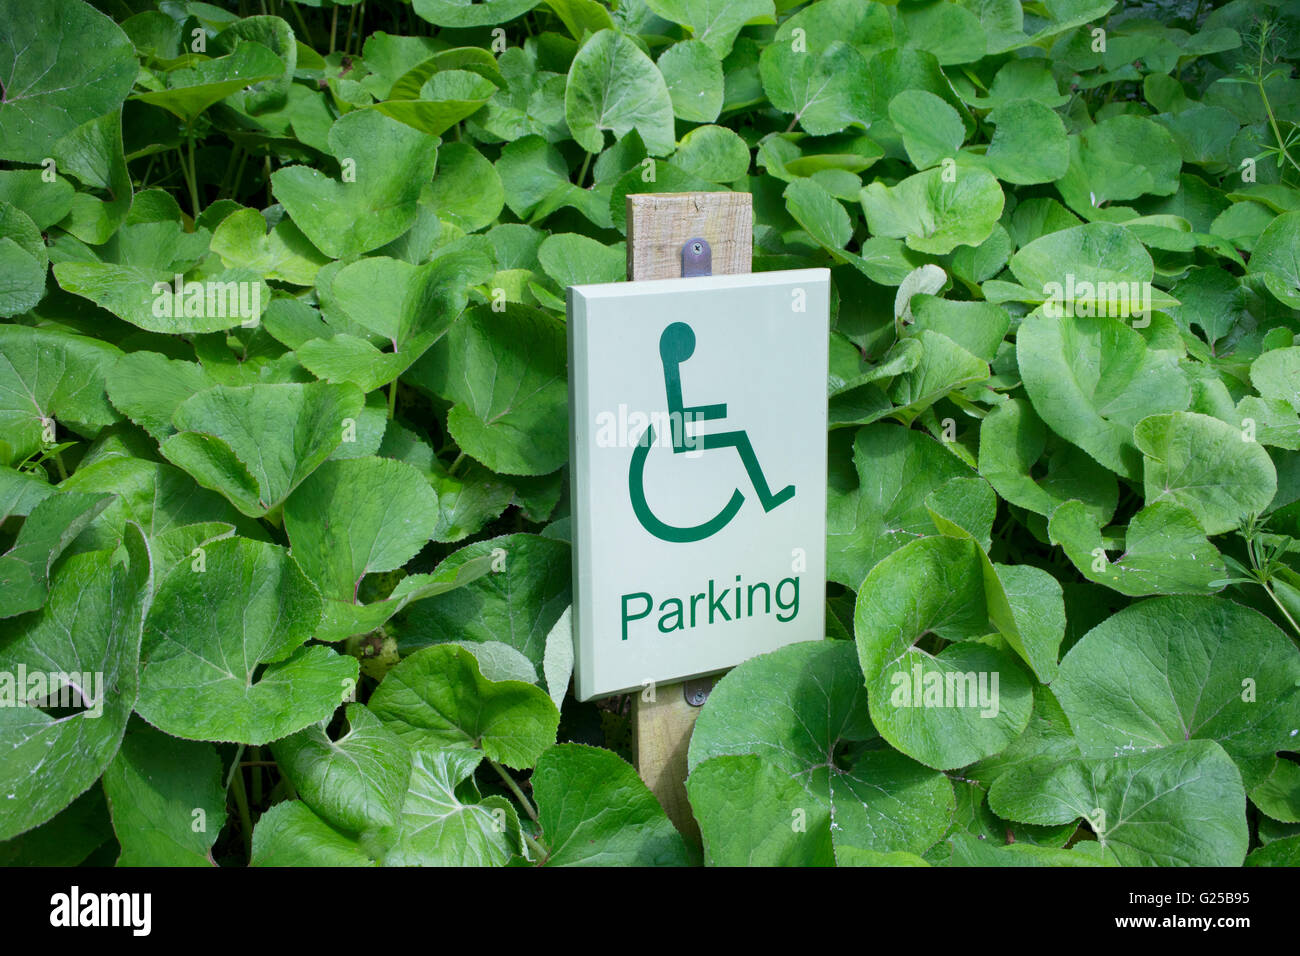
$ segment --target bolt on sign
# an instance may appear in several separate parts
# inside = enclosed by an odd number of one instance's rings
[[[574,286],[568,289],[568,322],[576,692],[582,700],[715,672],[786,644],[824,638],[829,271],[804,270]]]

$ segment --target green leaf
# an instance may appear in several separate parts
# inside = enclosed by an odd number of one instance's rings
[[[688,758],[692,776],[712,757],[752,753],[804,786],[810,840],[814,840],[818,813],[831,813],[836,823],[834,841],[882,852],[901,851],[919,853],[937,841],[949,825],[954,799],[947,778],[891,751],[851,748],[852,744],[875,739],[861,676],[854,664],[854,648],[846,641],[803,642],[751,659],[728,673],[714,688],[693,732]],[[729,824],[708,818],[709,811],[722,812],[728,805],[708,799],[706,788],[696,809],[703,817],[701,830],[715,835]],[[788,809],[782,819],[772,819],[771,825],[789,828],[794,821]],[[731,852],[724,845],[709,844],[714,859]],[[749,840],[762,842],[768,834],[755,831]],[[748,840],[735,850],[738,855],[749,850]],[[763,775],[762,764],[747,768]],[[747,785],[751,790],[761,784],[761,779]]]
[[[791,114],[805,132],[817,136],[838,132],[853,124],[867,129],[869,111],[867,90],[870,86],[866,60],[854,47],[836,39],[821,49],[816,45],[805,50],[794,50],[794,41],[779,38],[763,49],[759,64],[763,87],[772,105],[784,113]]]
[[[201,565],[181,563],[164,577],[146,622],[138,713],[162,731],[185,739],[227,741],[259,745],[281,738],[328,717],[351,691],[358,674],[357,661],[322,647],[301,647],[312,635],[320,618],[321,595],[282,547],[235,537],[208,545]]]
[[[827,539],[829,578],[854,589],[882,558],[918,537],[934,533],[934,526],[925,504],[927,496],[954,477],[971,477],[974,473],[937,441],[918,431],[885,424],[869,425],[857,431],[853,446],[853,460],[858,476],[858,488],[839,488],[833,478],[828,495]]]
[[[226,820],[225,795],[221,777],[222,765],[212,744],[181,741],[146,727],[126,734],[116,757],[105,772],[103,783],[117,837],[122,849],[117,866],[215,866],[211,850]]]
[[[348,731],[334,740],[319,723],[274,743],[271,747],[280,770],[311,808],[334,827],[357,833],[395,828],[407,792],[411,771],[411,756],[404,743],[362,704],[350,703],[346,710]]]
[[[1167,500],[1190,510],[1209,536],[1238,528],[1249,515],[1262,512],[1273,499],[1277,486],[1276,471],[1266,450],[1259,443],[1246,440],[1241,429],[1209,416],[1184,411],[1165,415],[1152,415],[1141,420],[1134,429],[1134,440],[1144,457],[1144,491],[1148,505]]]
[[[867,576],[858,592],[854,619],[858,653],[869,694],[871,719],[886,741],[923,764],[942,770],[960,767],[1001,751],[1027,727],[1032,707],[1031,685],[1023,670],[1009,654],[994,647],[966,641],[992,631],[982,553],[970,539],[936,537],[916,540],[880,561]],[[933,654],[915,646],[928,633],[957,642]]]
[[[1035,312],[1023,320],[1017,334],[1017,361],[1034,410],[1053,431],[1084,450],[1101,464],[1124,477],[1136,480],[1142,475],[1142,455],[1133,440],[1133,429],[1144,416],[1185,410],[1191,400],[1190,388],[1173,352],[1150,348],[1141,334],[1114,317],[1063,316],[1054,319]]]
[[[368,702],[372,712],[414,750],[444,747],[479,749],[489,758],[520,770],[532,766],[547,747],[554,743],[559,713],[543,689],[518,681],[492,682],[482,677],[473,654],[453,645],[441,645],[423,649],[407,657],[389,672]]]
[[[0,840],[8,839],[46,822],[94,784],[116,755],[135,701],[142,618],[154,583],[147,545],[137,531],[129,546],[129,565],[114,564],[109,551],[73,556],[58,571],[44,609],[17,619],[0,640],[0,697],[8,704],[0,709],[0,735],[6,742],[5,758],[0,763],[0,796],[7,808],[0,820]],[[60,705],[74,707],[74,713],[58,717]],[[19,686],[19,673],[26,675],[26,684]]]
[[[731,130],[721,126],[709,125],[695,128],[683,137],[672,159],[673,163],[692,175],[718,183],[727,183],[742,179],[748,171],[750,163],[749,147],[740,136]]]
[[[660,55],[657,65],[666,83],[675,115],[681,120],[698,123],[712,123],[717,119],[724,103],[724,78],[722,64],[706,44],[697,40],[688,40],[674,44]]]
[[[1065,127],[1058,115],[1046,105],[1031,99],[1020,99],[999,106],[988,114],[987,120],[996,127],[983,158],[988,169],[1004,182],[1019,184],[1032,184],[1053,182],[1062,178],[1068,169],[1070,149]]]
[[[734,41],[741,28],[748,22],[775,23],[775,9],[771,0],[646,0],[646,6],[659,16],[671,22],[684,25],[692,39],[705,43],[718,59],[723,59],[731,52]]]
[[[440,152],[437,173],[433,181],[431,199],[441,219],[449,221],[466,232],[473,232],[493,224],[501,213],[505,199],[504,189],[496,169],[478,150],[466,143],[448,143]]]
[[[345,258],[376,249],[404,234],[416,220],[418,199],[423,185],[433,176],[438,141],[373,110],[356,110],[339,118],[328,132],[331,151],[342,167],[342,181],[302,165],[279,169],[272,174],[272,190],[291,218],[316,247],[333,258]]]
[[[1164,196],[1174,194],[1179,188],[1178,176],[1182,163],[1177,143],[1165,127],[1146,117],[1122,114],[1103,119],[1070,140],[1070,161],[1065,176],[1056,182],[1057,188],[1070,207],[1082,215],[1099,213],[1106,203],[1131,200],[1150,194]]]
[[[688,794],[702,833],[706,866],[835,866],[829,808],[812,800],[798,779],[755,754],[717,756],[704,761],[694,768],[687,780]]]
[[[988,42],[979,18],[964,6],[953,3],[940,2],[912,5],[900,8],[905,45],[930,52],[944,65],[970,62],[981,59],[985,55]]]
[[[571,680],[574,663],[574,644],[572,630],[572,606],[566,608],[547,635],[543,657],[543,677],[549,694],[557,709],[561,708]]]
[[[453,27],[457,28],[487,26],[512,20],[533,9],[540,0],[481,0],[477,2],[470,0],[413,0],[413,11],[423,19],[440,27]]]
[[[655,798],[630,765],[610,750],[567,742],[550,748],[540,757],[531,778],[541,831],[540,839],[548,851],[544,863],[549,866],[680,866],[688,864],[687,846]]]
[[[853,227],[845,208],[822,186],[813,179],[798,178],[791,181],[783,193],[787,209],[795,220],[816,242],[832,252],[843,249],[852,237]]]
[[[1068,866],[1082,866],[1087,867],[1108,865],[1104,858],[1086,850],[1088,844],[1084,841],[1071,850],[1025,844],[1013,844],[1005,846],[992,845],[968,833],[956,832],[947,840],[953,850],[949,865],[978,867],[1025,866],[1057,867]]]
[[[543,670],[548,635],[570,603],[570,553],[567,543],[539,535],[517,534],[471,543],[448,557],[438,566],[437,575],[452,573],[457,569],[489,560],[494,572],[477,577],[463,588],[422,603],[408,611],[399,630],[403,652],[453,637],[458,640],[501,641],[521,652],[539,669]]]
[[[674,134],[672,101],[662,75],[652,60],[626,36],[613,30],[603,30],[588,38],[573,60],[565,92],[565,116],[576,143],[590,153],[599,153],[605,148],[604,131],[609,130],[618,140],[635,128],[651,156],[663,156],[674,151]]]
[[[497,85],[491,80],[474,71],[449,69],[432,74],[420,89],[418,99],[392,100],[375,104],[372,109],[430,136],[439,136],[463,120],[479,111],[497,92]]]
[[[1246,859],[1244,866],[1279,866],[1294,867],[1300,865],[1300,835],[1274,840],[1274,841],[1253,851]]]
[[[1004,197],[995,177],[981,169],[958,170],[949,182],[943,169],[933,168],[908,177],[891,188],[874,181],[861,192],[861,201],[872,235],[905,239],[908,247],[923,253],[946,254],[960,245],[977,245],[987,239],[1002,212]]]
[[[268,232],[266,218],[254,209],[241,209],[225,218],[213,233],[210,249],[219,255],[228,269],[246,270],[266,279],[277,280],[300,286],[312,286],[318,270],[330,260],[316,249],[290,220],[283,220]]]
[[[61,262],[54,265],[54,276],[65,290],[93,301],[123,320],[148,331],[172,334],[216,332],[241,326],[252,327],[260,320],[262,304],[270,301],[270,289],[253,270],[243,268],[218,272],[202,280],[186,280],[178,287],[175,272],[153,267],[93,262]]]
[[[248,40],[239,43],[229,55],[213,59],[204,59],[166,71],[158,78],[160,89],[137,94],[132,98],[166,109],[188,126],[209,107],[242,90],[280,77],[285,73],[286,63],[261,43]]]
[[[1300,346],[1264,351],[1251,366],[1250,373],[1251,382],[1262,397],[1287,403],[1293,409],[1300,413]]]
[[[0,327],[0,427],[4,443],[0,448],[0,464],[11,465],[22,461],[43,448],[46,428],[59,424],[87,437],[119,418],[105,395],[105,376],[121,353],[110,344],[57,331],[6,324]]]
[[[1258,612],[1226,600],[1203,597],[1161,597],[1129,606],[1088,632],[1066,655],[1054,688],[1085,758],[1171,746],[1190,739],[1215,740],[1234,758],[1267,755],[1292,747],[1300,720],[1300,654],[1278,627]]]
[[[356,420],[361,416],[363,396],[355,386],[315,383],[242,386],[238,387],[216,386],[184,400],[172,416],[177,432],[160,445],[164,456],[187,472],[202,486],[219,492],[246,515],[257,518],[276,507],[351,434],[355,434]],[[272,455],[266,445],[268,434],[280,440]]]
[[[199,363],[169,359],[157,352],[139,351],[122,356],[109,370],[106,380],[108,397],[116,408],[160,442],[176,432],[171,420],[175,410],[189,397],[218,384],[218,380]]]
[[[907,154],[913,166],[920,170],[936,165],[945,158],[955,157],[965,138],[966,130],[961,118],[955,109],[939,97],[924,90],[917,89],[900,92],[888,103],[889,118],[903,139]]]
[[[502,150],[497,168],[506,192],[506,204],[515,215],[535,221],[544,218],[567,205],[576,209],[595,225],[608,227],[611,222],[608,202],[598,194],[580,187],[569,180],[570,172],[560,152],[540,136],[529,135],[508,144]]]
[[[559,468],[568,458],[566,365],[567,357],[563,324],[542,311],[511,305],[499,312],[487,305],[468,310],[455,321],[444,339],[412,369],[411,381],[455,403],[448,415],[448,428],[460,448],[495,472],[511,475],[545,475]]]
[[[318,816],[304,803],[295,800],[281,803],[272,807],[259,818],[253,834],[250,866],[277,867],[300,866],[331,867],[374,866],[374,859],[361,848],[355,839],[335,829]]]
[[[1137,294],[1132,291],[1134,283],[1149,283],[1154,275],[1150,254],[1129,229],[1109,223],[1090,223],[1050,233],[1028,243],[1010,259],[1010,268],[1021,285],[1047,299],[1055,295],[1055,301],[1081,316],[1102,315],[1101,303],[1106,301],[1108,309],[1112,291],[1122,297],[1127,306],[1118,312],[1121,319],[1137,314]],[[1092,307],[1085,309],[1079,303],[1089,303]]]
[[[1048,446],[1049,432],[1028,401],[1016,398],[1002,403],[986,416],[980,426],[979,471],[1002,497],[1011,503],[1049,518],[1061,504],[1073,499],[1081,504],[1095,527],[1103,526],[1115,512],[1118,499],[1118,484],[1114,475],[1076,446],[1057,441],[1055,450],[1047,456],[1046,470],[1036,469]]]
[[[1239,773],[1225,752],[1213,741],[1191,740],[1153,751],[1091,760],[1070,761],[1052,766],[1032,763],[1010,769],[994,782],[989,792],[989,808],[1004,818],[1042,825],[1060,824],[1080,819],[1089,820],[1107,857],[1123,865],[1241,866],[1249,840],[1245,816],[1245,794]]]
[[[609,245],[579,234],[567,233],[554,233],[544,238],[537,251],[538,262],[547,275],[563,290],[572,285],[620,281],[626,273],[626,254],[623,244]]]
[[[439,750],[417,750],[413,753],[410,786],[403,804],[397,843],[384,859],[386,866],[502,866],[519,850],[520,830],[516,812],[508,800],[497,796],[467,802],[464,792],[484,754],[474,751],[443,749]]]
[[[20,314],[36,306],[45,293],[45,280],[49,257],[40,229],[27,213],[7,202],[0,201],[0,263],[5,264],[0,280],[0,316],[8,317]]]
[[[346,266],[335,273],[330,289],[327,316],[341,328],[350,321],[351,330],[299,345],[297,352],[305,367],[325,380],[352,383],[368,392],[394,381],[442,336],[465,307],[470,284],[486,280],[493,268],[484,251],[471,247],[442,253],[434,262],[419,266],[386,257],[366,258]],[[371,336],[392,352],[380,351],[378,345],[360,335]]]
[[[367,574],[397,570],[418,553],[433,535],[438,516],[437,495],[416,469],[401,462],[379,458],[358,458],[326,462],[306,478],[284,504],[284,522],[296,561],[321,592],[325,600],[322,639],[337,639],[355,632],[348,611],[358,603],[362,580]]]
[[[125,33],[111,19],[80,0],[55,0],[34,4],[19,0],[0,1],[0,76],[4,77],[4,107],[0,112],[0,156],[16,162],[41,164],[58,140],[81,125],[117,110],[130,92],[137,73],[136,51]]]
[[[1300,308],[1300,264],[1295,251],[1300,242],[1300,210],[1282,213],[1264,229],[1255,245],[1248,267],[1251,274],[1262,275],[1265,286],[1279,301],[1293,308]]]
[[[50,571],[61,554],[91,522],[114,501],[110,495],[63,492],[46,498],[35,506],[25,520],[11,548],[0,557],[0,619],[41,608],[47,599]]]

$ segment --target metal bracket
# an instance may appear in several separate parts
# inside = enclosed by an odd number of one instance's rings
[[[706,702],[715,683],[716,677],[705,677],[686,681],[683,685],[684,698],[689,705],[695,707],[700,707]]]
[[[691,277],[712,276],[711,246],[704,238],[695,237],[686,241],[681,250],[681,277]]]

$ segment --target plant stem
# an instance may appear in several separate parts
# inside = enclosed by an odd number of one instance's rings
[[[302,38],[304,43],[310,45],[311,35],[310,30],[295,0],[289,0],[289,3],[302,30]]]
[[[1297,636],[1300,637],[1300,626],[1279,599],[1266,581],[1260,581],[1261,585],[1288,622]],[[1293,638],[1293,643],[1300,644],[1300,640]]]
[[[1268,117],[1270,125],[1278,145],[1279,152],[1295,169],[1300,170],[1300,165],[1290,154],[1286,146],[1286,141],[1282,136],[1278,127],[1277,122],[1264,86],[1263,61],[1263,55],[1264,43],[1261,44],[1259,71],[1256,76],[1256,84]]]
[[[357,6],[353,5],[350,11],[344,45],[344,51],[345,55],[350,54],[351,50],[351,42],[356,19],[357,10]]]
[[[251,859],[252,822],[247,798],[238,762],[236,762],[234,775],[232,779],[231,793],[234,799],[240,820],[241,834],[244,843],[246,855]]]
[[[455,475],[458,467],[465,457],[465,453],[461,451],[448,470],[448,474]]]
[[[260,806],[262,801],[262,766],[265,762],[261,760],[261,752],[259,747],[253,747],[251,752],[252,760],[246,762],[240,766],[249,766],[251,773],[251,798],[253,803]]]
[[[247,150],[241,150],[239,162],[235,172],[235,178],[230,190],[229,197],[236,200],[238,199],[246,162],[250,154]]]
[[[388,405],[388,412],[387,416],[389,421],[393,420],[395,413],[397,386],[397,380],[395,379],[389,384]]]
[[[232,784],[233,779],[237,771],[242,757],[246,749],[245,745],[240,744],[236,752],[234,760],[225,782],[224,789],[229,790]]]
[[[200,213],[196,179],[195,150],[193,129],[191,125],[187,130],[188,164],[185,155],[181,155],[182,170],[188,186],[194,219],[198,219]]]
[[[526,833],[522,833],[527,844],[538,858],[539,864],[549,857],[549,851],[534,838]]]
[[[518,800],[527,814],[535,823],[539,822],[537,813],[532,804],[525,795],[511,775],[497,762],[489,758],[488,762],[501,777]]]
[[[588,168],[592,158],[593,153],[587,152],[580,170],[577,180],[577,185],[581,187],[585,179]]]
[[[333,14],[331,19],[329,49],[329,55],[335,51],[336,35],[339,7],[336,5],[333,10]]]

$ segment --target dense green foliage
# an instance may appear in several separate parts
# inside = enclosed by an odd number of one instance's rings
[[[1300,864],[1300,78],[1300,21],[1282,0],[1117,4],[1110,0],[484,0],[0,0],[0,755],[0,861],[113,864],[1138,864]],[[830,266],[832,281],[828,636],[741,664],[711,694],[691,743],[688,790],[704,846],[682,837],[627,762],[627,699],[582,704],[572,699],[564,287],[624,277],[627,193],[700,190],[752,192],[756,270]],[[981,708],[928,700],[966,674],[998,679]],[[62,671],[51,687],[15,682]]]

